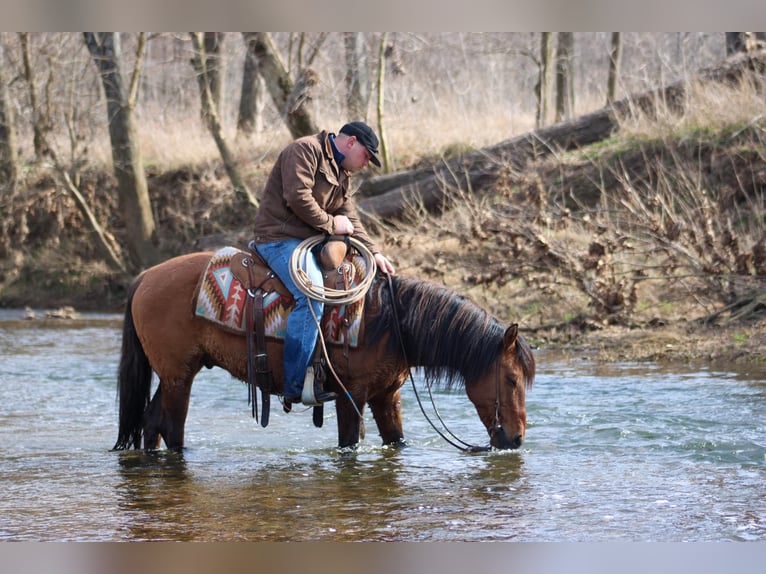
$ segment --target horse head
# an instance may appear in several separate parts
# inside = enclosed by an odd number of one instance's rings
[[[497,359],[474,381],[466,386],[466,391],[489,435],[491,446],[498,449],[515,449],[520,447],[524,439],[526,427],[526,411],[525,404],[526,390],[532,385],[535,369],[534,359],[529,346],[519,334],[517,324],[513,324],[504,331]]]

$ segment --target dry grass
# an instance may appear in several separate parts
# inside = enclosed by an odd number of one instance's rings
[[[711,134],[716,132],[731,133],[746,126],[757,124],[764,116],[764,94],[766,90],[766,81],[749,77],[733,87],[722,84],[705,84],[693,83],[687,91],[684,113],[680,115],[661,107],[658,113],[651,116],[640,112],[622,119],[620,126],[621,136],[630,140],[660,139],[671,137],[677,139],[685,134],[703,131]]]
[[[385,119],[385,132],[395,169],[405,169],[427,158],[433,158],[491,145],[534,128],[534,117],[529,114],[514,113],[510,108],[498,106],[494,109],[468,109],[455,104],[439,106],[436,112],[424,104]],[[212,137],[198,117],[180,117],[175,120],[161,119],[163,115],[144,111],[140,120],[136,122],[143,160],[148,170],[163,172],[194,166],[220,164],[220,155]],[[273,122],[261,132],[248,136],[238,136],[234,125],[226,126],[226,137],[244,173],[258,166],[270,165],[279,152],[292,138],[282,124]],[[87,143],[87,161],[93,168],[109,169],[111,165],[111,150],[107,133],[98,132],[92,135]],[[320,128],[336,132],[346,120],[338,117],[316,118]],[[60,138],[55,144],[61,157],[69,157],[71,148],[68,140]],[[377,127],[375,119],[371,117],[368,123]]]

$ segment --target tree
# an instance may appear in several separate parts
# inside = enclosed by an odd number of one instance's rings
[[[619,79],[621,60],[622,45],[620,32],[613,32],[611,36],[611,47],[607,88],[607,104],[613,103],[616,99],[617,87]]]
[[[574,112],[573,62],[574,42],[574,36],[572,32],[559,32],[558,37],[556,59],[556,122],[571,118]]]
[[[83,144],[84,139],[78,128],[77,115],[77,108],[80,102],[79,98],[74,97],[77,81],[72,74],[69,90],[68,106],[63,112],[63,119],[69,135],[69,162],[61,161],[55,145],[48,141],[47,136],[48,128],[41,130],[37,135],[40,139],[39,143],[45,155],[53,165],[54,173],[69,194],[83,218],[85,224],[93,234],[89,239],[110,267],[122,273],[127,273],[125,262],[121,256],[115,238],[106,228],[102,227],[86,198],[79,188],[81,167],[85,165],[88,146]],[[142,49],[144,37],[142,34],[139,41],[139,49]],[[28,80],[33,81],[30,68]]]
[[[253,51],[249,49],[247,35],[243,33],[243,37],[246,47],[246,52],[243,67],[243,74],[237,126],[238,135],[240,133],[248,135],[262,131],[263,127],[264,92],[265,88],[263,79],[260,73],[260,64]]]
[[[239,172],[236,162],[226,140],[213,95],[210,90],[211,84],[206,64],[209,61],[206,54],[203,34],[199,32],[190,32],[194,52],[192,63],[198,76],[198,83],[200,90],[202,117],[206,119],[208,128],[216,143],[227,173],[236,193],[242,196],[249,205],[257,207],[258,201],[250,190]]]
[[[381,154],[382,156],[384,173],[389,173],[392,167],[390,154],[385,130],[384,117],[384,88],[385,66],[385,53],[388,33],[384,32],[381,37],[378,58],[377,108],[378,133],[380,140]]]
[[[536,119],[536,126],[539,128],[549,124],[551,119],[552,103],[553,96],[555,92],[554,57],[554,48],[553,33],[549,32],[543,32],[541,36],[539,70],[539,75],[537,87],[537,97],[538,105]]]
[[[264,32],[246,32],[245,34],[248,48],[258,60],[261,66],[260,71],[272,100],[283,119],[293,138],[316,133],[318,129],[307,107],[311,97],[311,91],[318,81],[318,75],[309,67],[317,51],[323,37],[322,35],[308,61],[307,67],[302,67],[302,57],[299,57],[299,70],[297,79],[293,81],[288,68],[281,57],[269,34]],[[299,56],[303,53],[299,49]]]
[[[42,158],[46,151],[45,139],[46,126],[46,122],[41,110],[34,77],[31,60],[29,42],[29,33],[19,33],[19,37],[22,51],[22,57],[24,76],[28,86],[29,94],[30,108],[32,117],[33,141],[35,156],[39,162]]]
[[[367,112],[370,95],[370,83],[367,60],[367,54],[364,33],[360,32],[345,32],[343,36],[345,52],[346,74],[345,78],[346,88],[346,100],[349,119],[354,120],[367,120]],[[380,60],[384,60],[383,53]]]
[[[125,220],[126,230],[125,242],[128,249],[132,271],[136,271],[159,262],[160,257],[157,245],[156,226],[152,211],[139,143],[136,134],[132,112],[135,99],[135,91],[126,89],[122,72],[122,53],[119,33],[109,32],[83,32],[84,41],[98,70],[104,89],[114,172],[118,183],[119,206]],[[139,68],[137,64],[130,86],[136,88]]]
[[[0,188],[7,186],[10,191],[14,191],[19,175],[19,161],[17,152],[15,118],[8,88],[7,74],[5,72],[5,51],[2,41],[0,41]]]
[[[203,48],[200,50],[196,50],[192,58],[192,64],[197,72],[197,77],[201,94],[207,90],[210,95],[210,106],[201,106],[201,116],[204,124],[209,126],[210,118],[208,114],[214,113],[220,119],[222,86],[222,62],[220,52],[224,37],[222,32],[193,33],[201,35],[200,41]],[[200,73],[200,63],[204,65],[204,73]]]

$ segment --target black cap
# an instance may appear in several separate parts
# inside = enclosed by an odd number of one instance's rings
[[[346,124],[340,129],[340,133],[355,136],[359,142],[366,147],[370,154],[372,163],[379,167],[381,166],[380,160],[378,156],[378,148],[379,142],[378,138],[370,126],[363,122],[359,121],[355,121]]]

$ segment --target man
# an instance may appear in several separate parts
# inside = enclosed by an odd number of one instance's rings
[[[359,120],[344,125],[337,135],[326,131],[297,139],[281,152],[268,178],[254,222],[254,244],[258,252],[291,292],[296,303],[288,318],[284,347],[284,379],[283,396],[286,402],[300,403],[305,377],[311,377],[313,370],[308,371],[317,341],[318,331],[310,306],[318,318],[322,316],[323,302],[311,300],[297,288],[290,276],[289,263],[293,251],[304,239],[323,233],[330,235],[352,235],[371,250],[380,271],[393,274],[395,270],[390,261],[377,249],[360,222],[350,191],[350,175],[364,168],[370,161],[379,167],[378,139],[371,127]],[[314,284],[323,284],[322,273],[314,257],[310,255],[306,271]],[[318,404],[336,399],[336,394],[314,387],[314,397]]]

